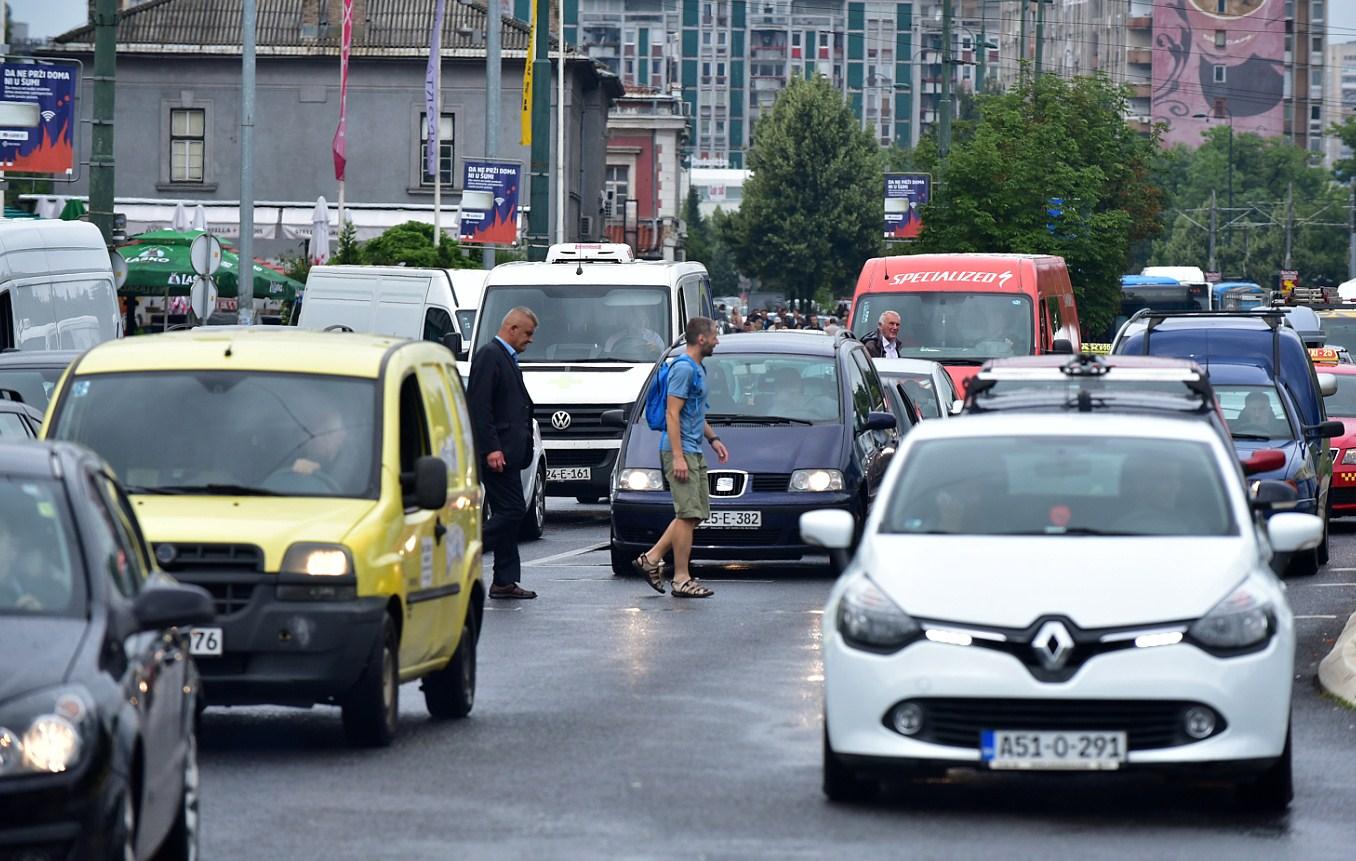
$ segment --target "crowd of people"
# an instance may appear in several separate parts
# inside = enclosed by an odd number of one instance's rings
[[[833,336],[845,326],[848,309],[847,302],[839,302],[832,313],[820,313],[816,311],[790,309],[783,305],[773,308],[750,310],[743,316],[738,309],[721,304],[717,306],[717,319],[725,321],[733,332],[750,332],[793,329],[822,331]]]

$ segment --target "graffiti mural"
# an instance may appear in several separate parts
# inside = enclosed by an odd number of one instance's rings
[[[1234,131],[1276,136],[1284,134],[1285,0],[1160,0],[1154,6],[1152,108],[1152,119],[1170,124],[1164,142],[1197,146],[1212,121],[1193,117],[1198,114],[1233,118]]]

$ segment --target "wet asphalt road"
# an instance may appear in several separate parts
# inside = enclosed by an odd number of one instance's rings
[[[1331,563],[1317,577],[1289,584],[1301,639],[1297,661],[1294,729],[1297,797],[1288,815],[1271,819],[1236,810],[1229,790],[1109,776],[961,776],[893,791],[868,806],[830,806],[820,793],[820,705],[819,610],[832,582],[820,565],[751,566],[702,571],[718,593],[713,600],[685,602],[653,593],[641,580],[612,578],[603,544],[607,538],[606,508],[552,499],[547,538],[524,548],[525,584],[542,595],[532,603],[492,602],[481,641],[478,701],[469,720],[431,723],[416,682],[401,688],[401,727],[392,748],[355,752],[344,745],[337,708],[208,710],[202,743],[203,857],[210,859],[672,858],[975,857],[1042,858],[1264,858],[1349,859],[1356,856],[1356,714],[1322,697],[1314,682],[1316,667],[1356,604],[1356,526],[1336,525]]]

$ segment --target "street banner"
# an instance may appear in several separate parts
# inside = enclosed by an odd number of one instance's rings
[[[886,173],[884,179],[884,238],[889,239],[916,239],[922,231],[921,207],[930,201],[931,174],[921,173]]]
[[[534,59],[536,51],[538,8],[538,0],[531,0],[529,38],[524,70],[520,120],[520,145],[525,146],[532,146],[532,122],[531,118],[533,102],[532,96]]]
[[[518,213],[523,166],[519,162],[468,160],[463,165],[463,190],[459,232],[459,240],[464,243],[499,244],[513,244],[517,238]]]
[[[346,161],[346,110],[349,63],[352,44],[353,0],[344,0],[341,37],[340,62],[340,93],[339,120],[332,146],[336,180],[342,183],[345,179]]]
[[[31,115],[32,122],[21,125],[0,125],[0,169],[5,171],[50,174],[57,179],[74,179],[76,175],[75,147],[74,136],[76,127],[75,102],[81,75],[81,64],[71,61],[18,62],[0,60],[0,101],[6,104],[6,115],[22,114]]]
[[[441,61],[441,36],[445,7],[445,0],[436,0],[433,26],[431,35],[429,58],[426,71],[425,90],[426,142],[426,159],[425,174],[435,177],[438,175],[439,143],[439,126],[441,119],[440,95],[438,91],[439,66]]]

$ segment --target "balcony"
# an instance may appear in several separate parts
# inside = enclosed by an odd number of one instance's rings
[[[1147,99],[1151,97],[1152,88],[1152,84],[1144,83],[1131,84],[1132,98],[1139,99]]]
[[[1129,48],[1127,51],[1127,63],[1134,65],[1152,65],[1152,51],[1148,48]]]
[[[1139,30],[1152,30],[1153,20],[1151,15],[1135,16],[1127,18],[1127,29],[1132,31]]]

